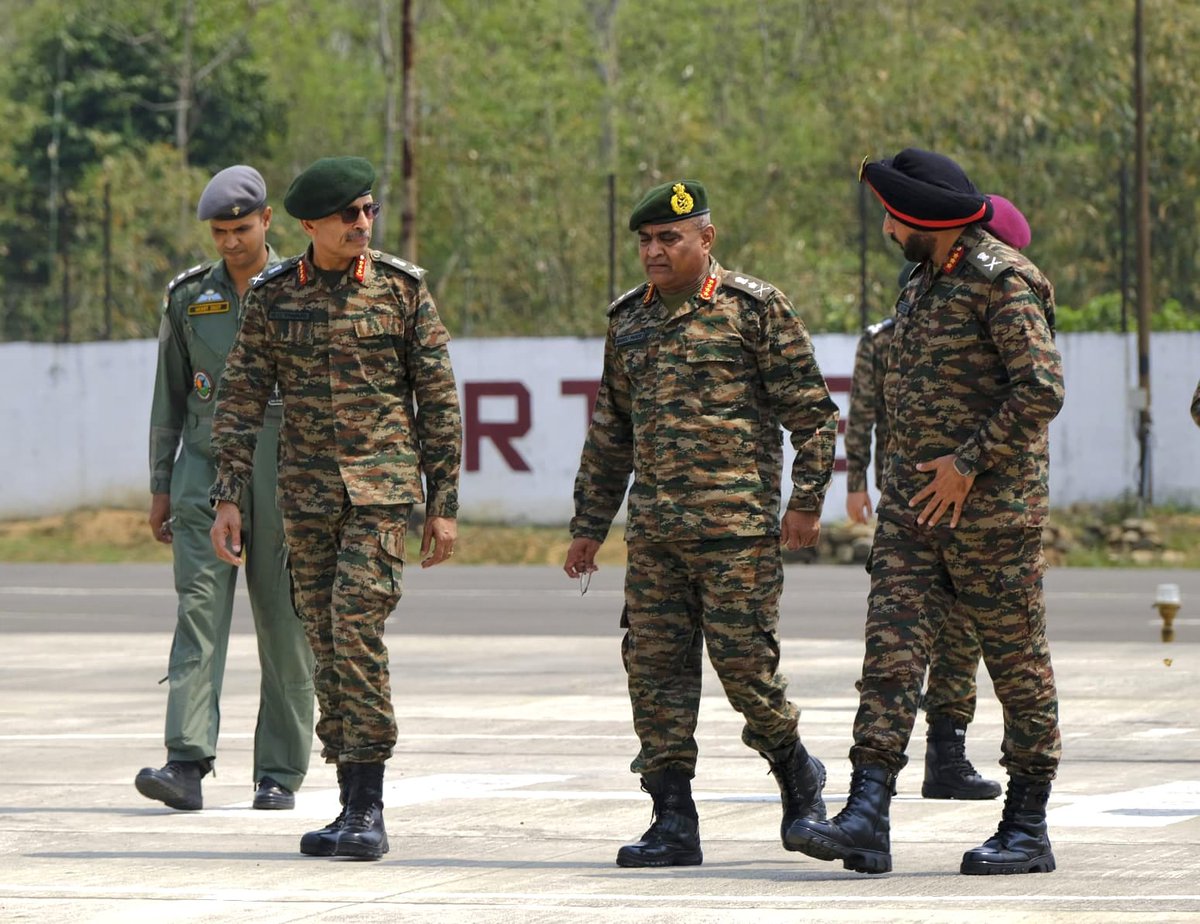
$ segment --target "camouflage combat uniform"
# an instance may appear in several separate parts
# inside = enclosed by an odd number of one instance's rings
[[[215,514],[207,496],[217,470],[210,438],[216,392],[240,318],[238,291],[221,260],[196,266],[171,280],[164,299],[150,431],[151,493],[171,495],[173,571],[178,598],[177,621],[168,670],[169,687],[165,734],[169,760],[199,761],[215,756],[220,720],[220,702],[238,570],[216,558],[209,535]],[[244,499],[245,579],[251,602],[261,673],[259,708],[254,741],[254,781],[269,777],[293,792],[299,788],[307,771],[311,751],[313,706],[312,655],[290,599],[286,546],[276,498],[276,452],[282,407],[276,398],[257,417],[263,428]],[[268,266],[278,262],[278,256],[268,247]]]
[[[888,318],[867,328],[858,342],[849,405],[849,414],[844,433],[844,449],[847,462],[847,491],[867,491],[866,472],[871,461],[872,433],[874,429],[874,479],[876,491],[881,491],[885,478],[885,447],[889,438],[884,399],[884,382],[888,356],[896,319]],[[922,703],[929,717],[945,715],[964,727],[973,721],[977,699],[977,676],[981,650],[971,622],[958,616],[955,611],[947,618],[930,654],[929,675]]]
[[[1191,404],[1191,415],[1198,426],[1200,426],[1200,384],[1199,382],[1194,393]]]
[[[320,712],[317,730],[325,760],[376,764],[390,756],[396,740],[383,624],[401,597],[405,531],[412,504],[425,500],[427,517],[455,516],[461,448],[460,410],[447,348],[449,337],[417,267],[374,250],[358,258],[332,288],[313,266],[310,252],[273,267],[257,280],[247,298],[245,316],[221,386],[212,435],[220,462],[212,500],[238,501],[248,477],[258,420],[276,378],[284,399],[279,485],[296,603],[316,658],[316,689]]]
[[[973,623],[1005,717],[1002,763],[1010,773],[1049,780],[1054,777],[1061,752],[1056,691],[1045,631],[1041,529],[1048,502],[1047,426],[1063,404],[1061,359],[1052,338],[1053,296],[1052,286],[1032,263],[976,226],[967,227],[942,268],[924,264],[900,296],[885,385],[889,429],[889,459],[874,544],[865,655],[851,759],[855,767],[880,766],[896,773],[904,766],[928,652],[952,606]],[[907,501],[932,478],[914,465],[951,453],[976,468],[977,476],[956,529],[949,529],[949,513],[934,527],[916,525],[923,504],[911,509]]]
[[[744,718],[743,742],[762,753],[796,742],[799,710],[786,698],[786,680],[779,672],[778,600],[783,582],[779,540],[783,426],[791,430],[796,453],[788,509],[820,512],[832,470],[837,411],[818,367],[806,328],[785,296],[767,283],[723,269],[713,261],[698,293],[670,312],[652,285],[642,284],[611,305],[602,380],[575,484],[574,536],[603,541],[634,473],[628,504],[623,656],[640,750],[630,769],[642,776],[673,768],[694,775],[697,749],[694,737],[701,684],[700,637],[731,702]]]

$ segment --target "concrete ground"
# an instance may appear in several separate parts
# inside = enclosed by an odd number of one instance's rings
[[[440,568],[406,575],[406,595],[388,628],[400,742],[388,769],[386,818],[392,851],[376,863],[302,857],[298,837],[338,813],[334,773],[315,759],[294,811],[260,812],[249,809],[257,667],[245,596],[240,595],[226,678],[217,776],[205,778],[203,812],[177,813],[138,795],[131,782],[139,767],[161,764],[166,663],[175,609],[170,570],[161,566],[0,566],[0,921],[107,922],[506,922],[1041,921],[1194,920],[1200,911],[1200,573],[1054,569],[1046,579],[1066,751],[1048,814],[1059,870],[1046,876],[968,877],[957,874],[961,855],[993,832],[1001,804],[921,800],[922,741],[917,737],[892,810],[893,873],[872,878],[780,849],[778,796],[764,762],[739,744],[740,723],[709,669],[699,728],[701,758],[696,782],[705,860],[699,868],[624,871],[613,864],[616,849],[649,826],[651,805],[627,767],[635,749],[619,656],[620,571],[600,571],[585,596],[555,568]],[[844,801],[867,583],[860,568],[791,566],[783,608],[784,662],[807,744],[830,768],[826,798],[835,813]],[[967,750],[984,774],[996,779],[1001,714],[984,673]],[[1163,644],[1152,602],[1158,583],[1178,583],[1184,597],[1173,643]]]

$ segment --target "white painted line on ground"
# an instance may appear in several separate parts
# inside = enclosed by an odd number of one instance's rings
[[[716,893],[580,892],[471,892],[415,891],[410,892],[306,890],[293,888],[285,890],[216,889],[204,891],[193,887],[139,886],[131,891],[109,886],[11,885],[0,882],[0,893],[12,898],[111,898],[142,899],[151,898],[257,904],[270,903],[288,904],[365,902],[406,905],[498,903],[514,909],[530,903],[569,907],[594,907],[617,903],[644,902],[662,904],[733,906],[760,905],[782,907],[836,904],[851,905],[910,904],[931,905],[1047,905],[1104,904],[1187,903],[1200,902],[1200,894],[1160,895],[1130,894],[1098,895],[1010,894],[968,894],[933,896],[925,894],[881,894],[873,889],[871,894],[759,895]],[[377,867],[383,870],[390,865],[386,857]],[[519,871],[524,864],[514,860],[513,871]],[[872,879],[875,883],[887,883],[887,878]]]
[[[1155,728],[1133,733],[1129,737],[1133,739],[1157,739],[1180,735],[1195,733],[1197,728]]]
[[[1180,780],[1156,786],[1102,795],[1078,797],[1066,805],[1052,808],[1047,817],[1050,830],[1061,827],[1160,828],[1200,817],[1200,780]]]

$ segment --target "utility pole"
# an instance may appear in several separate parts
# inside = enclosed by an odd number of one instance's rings
[[[1145,63],[1143,0],[1135,0],[1134,40],[1135,159],[1137,318],[1138,386],[1138,424],[1139,466],[1138,497],[1139,515],[1152,500],[1152,476],[1150,452],[1151,430],[1150,332],[1151,320],[1151,294],[1150,263],[1151,255],[1146,112]]]

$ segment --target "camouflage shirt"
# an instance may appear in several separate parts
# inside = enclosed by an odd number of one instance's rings
[[[170,281],[164,295],[158,342],[158,360],[151,413],[149,451],[152,493],[168,493],[181,436],[190,448],[211,459],[210,429],[217,388],[223,374],[226,358],[236,336],[241,317],[237,288],[221,259],[189,268]],[[277,425],[282,412],[276,399],[267,409],[266,420]],[[268,245],[267,268],[279,262],[279,257]]]
[[[1194,393],[1191,404],[1191,414],[1197,425],[1200,425],[1200,384],[1199,382]]]
[[[974,225],[965,229],[942,267],[923,263],[900,295],[885,382],[889,463],[878,516],[914,526],[920,508],[908,508],[908,500],[931,480],[931,474],[916,471],[915,464],[952,453],[975,468],[977,475],[957,529],[1040,525],[1048,508],[1048,424],[1061,409],[1064,392],[1060,354],[1053,340],[1053,288],[1030,260]]]
[[[250,474],[258,422],[276,379],[284,401],[279,486],[282,509],[331,514],[340,508],[344,491],[353,505],[395,505],[426,501],[426,516],[456,516],[461,447],[461,420],[454,377],[447,348],[449,337],[423,280],[423,270],[374,250],[357,259],[332,289],[313,267],[311,249],[304,255],[290,259],[261,274],[246,297],[243,321],[221,382],[213,428],[213,443],[218,459],[218,476],[211,493],[213,501],[238,501]]]
[[[698,293],[670,312],[649,283],[632,290],[611,305],[602,379],[574,488],[576,514],[570,526],[572,535],[603,541],[630,482],[626,538],[663,541],[778,534],[782,465],[782,425],[791,431],[796,452],[789,509],[820,512],[831,474],[838,412],[816,362],[808,332],[786,296],[766,283],[722,268],[714,261]]]
[[[887,418],[884,412],[884,395],[883,390],[888,354],[895,322],[892,317],[866,329],[858,341],[850,395],[849,414],[844,433],[844,450],[847,462],[847,492],[867,491],[866,473],[871,461],[872,431],[875,439],[875,486],[878,491],[882,487],[885,465],[885,448],[887,441]]]

